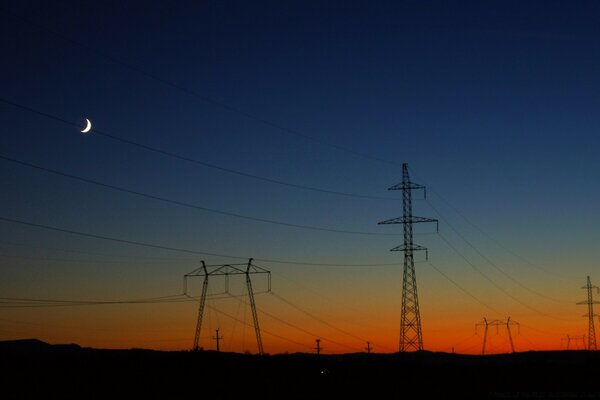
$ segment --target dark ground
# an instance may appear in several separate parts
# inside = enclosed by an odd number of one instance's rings
[[[211,352],[165,352],[146,350],[109,350],[82,348],[76,345],[51,345],[36,340],[0,341],[1,398],[118,398],[129,397],[221,399],[229,398],[318,399],[371,399],[432,398],[521,399],[600,399],[600,352],[574,351],[530,352],[504,355],[476,356],[426,352],[395,354],[363,354],[329,355],[298,354],[262,356]],[[4,395],[16,390],[13,396]]]

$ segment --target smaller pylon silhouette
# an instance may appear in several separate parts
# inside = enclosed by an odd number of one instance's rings
[[[561,339],[561,345],[563,344],[562,343],[566,342],[566,350],[570,350],[571,342],[577,343],[577,342],[581,341],[582,345],[582,349],[586,350],[586,335],[571,335],[567,334],[564,338]]]
[[[262,355],[264,352],[261,333],[259,325],[258,316],[250,275],[259,274],[266,274],[267,277],[268,291],[271,292],[271,280],[270,271],[252,264],[253,259],[251,257],[247,264],[206,265],[203,259],[201,262],[202,266],[189,273],[184,275],[184,295],[187,295],[187,282],[188,278],[197,277],[204,277],[203,282],[201,295],[199,301],[199,306],[193,346],[194,351],[200,350],[199,342],[203,319],[204,310],[207,296],[209,281],[209,277],[224,277],[225,283],[225,292],[229,293],[229,277],[236,275],[245,275],[249,299],[250,306],[252,313],[258,348],[258,354]]]
[[[369,341],[367,341],[367,346],[366,348],[367,354],[370,354],[372,350],[372,347]]]
[[[320,341],[321,341],[320,339],[316,339],[316,348],[315,346],[316,354],[319,355],[320,355],[322,349],[320,345]]]
[[[587,299],[588,300],[576,303],[579,305],[588,305],[588,313],[583,316],[588,318],[588,342],[587,349],[595,351],[597,347],[595,330],[594,321],[594,317],[599,315],[594,314],[593,308],[593,304],[600,304],[599,302],[593,300],[593,293],[595,288],[597,293],[600,292],[600,289],[596,286],[592,285],[591,280],[589,275],[587,278],[587,285],[581,288],[587,290]]]
[[[499,320],[495,320],[489,321],[484,317],[482,322],[476,323],[476,329],[480,326],[484,326],[484,333],[482,349],[482,355],[485,355],[486,351],[488,330],[489,326],[496,326],[496,333],[498,333],[498,328],[501,326],[505,326],[506,328],[509,341],[511,348],[511,352],[514,353],[515,351],[514,344],[511,331],[511,326],[516,326],[520,329],[520,325],[518,322],[511,320],[511,317],[507,317],[506,321]]]

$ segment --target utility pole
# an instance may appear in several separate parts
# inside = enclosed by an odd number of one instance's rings
[[[599,316],[594,313],[593,308],[593,304],[599,304],[599,302],[593,300],[593,293],[595,288],[597,294],[600,290],[597,286],[592,285],[591,281],[590,276],[587,276],[587,285],[581,288],[587,290],[587,299],[588,300],[576,303],[579,305],[588,305],[588,313],[583,317],[588,317],[589,322],[588,325],[588,341],[587,350],[597,350],[596,336],[595,332],[594,321],[594,317]]]
[[[388,190],[402,190],[403,198],[403,216],[379,222],[379,224],[403,224],[404,230],[404,243],[390,250],[404,252],[404,261],[401,316],[399,350],[401,352],[423,350],[423,339],[419,306],[413,252],[424,250],[427,258],[427,248],[413,244],[413,223],[436,222],[437,225],[439,220],[428,218],[412,216],[412,190],[424,190],[424,197],[426,194],[424,186],[411,182],[409,177],[408,164],[402,163],[403,177],[402,182],[389,188]]]
[[[204,277],[201,296],[200,297],[197,321],[193,346],[193,350],[200,350],[199,343],[205,305],[208,286],[209,281],[209,277],[223,276],[225,280],[225,287],[227,293],[229,288],[229,277],[235,275],[245,275],[248,294],[258,346],[258,353],[262,355],[264,352],[262,341],[253,289],[250,275],[257,274],[267,274],[268,291],[271,292],[271,278],[270,271],[252,264],[252,258],[250,258],[247,264],[205,265],[204,261],[201,261],[202,266],[189,273],[184,275],[184,295],[188,296],[187,293],[187,278],[203,276]]]
[[[317,355],[320,355],[321,351],[320,342],[321,341],[318,337],[316,340],[316,348],[315,348]]]
[[[372,349],[371,345],[369,341],[367,341],[367,345],[366,350],[367,350],[367,354],[370,354],[372,350]]]
[[[216,335],[211,339],[216,340],[216,351],[219,352],[220,352],[220,340],[224,337],[219,335],[219,330],[217,327],[216,331]]]

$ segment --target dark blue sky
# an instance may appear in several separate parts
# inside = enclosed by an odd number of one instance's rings
[[[599,186],[600,6],[597,2],[515,1],[479,2],[227,2],[137,2],[5,1],[0,11],[2,98],[75,123],[89,117],[99,131],[220,166],[295,184],[374,196],[400,197],[385,190],[401,180],[401,163],[408,161],[415,181],[429,185],[431,203],[464,235],[494,257],[511,259],[453,211],[449,204],[507,247],[558,274],[567,264],[578,282],[595,267],[598,251]],[[378,226],[377,221],[401,215],[401,202],[348,198],[275,185],[206,168],[113,141],[101,135],[82,135],[73,127],[0,102],[0,155],[153,195],[260,218],[346,230],[392,233],[401,227]],[[346,235],[289,228],[191,210],[81,183],[0,160],[3,186],[0,216],[120,238],[250,257],[338,263],[400,263],[400,255],[388,252],[402,237]],[[48,270],[42,265],[15,258],[4,260],[2,289],[57,294],[74,282],[100,294],[122,295],[129,287],[177,287],[182,273],[194,268],[200,258],[91,240],[0,222],[3,255],[25,256],[33,244],[44,247],[35,251],[39,257],[78,257],[56,249],[96,252],[134,259],[129,267],[107,267],[100,256],[87,255],[99,263],[89,270],[50,261],[54,278],[31,283],[31,277]],[[469,287],[480,287],[459,265],[465,264],[434,235],[422,235],[416,241],[430,248],[430,256]],[[541,277],[512,259],[514,275],[530,285]],[[169,269],[148,266],[137,256],[178,259]],[[440,218],[427,202],[414,204],[415,214]],[[440,227],[458,248],[466,247],[443,222]],[[430,270],[422,272],[424,281],[441,279]],[[321,275],[335,281],[339,273],[327,269]]]

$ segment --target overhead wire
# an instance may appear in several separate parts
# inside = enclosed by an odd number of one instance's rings
[[[19,297],[0,297],[0,308],[37,308],[83,306],[114,305],[143,304],[162,304],[192,302],[197,302],[200,298],[181,293],[173,295],[136,299],[106,300],[74,300],[39,298]],[[234,298],[245,296],[235,296],[228,293],[219,293],[207,295],[207,299],[211,301]],[[267,292],[255,293],[256,296]]]
[[[291,187],[297,189],[305,190],[333,195],[357,198],[376,200],[399,201],[399,199],[395,198],[365,195],[326,189],[310,186],[297,184],[284,181],[261,176],[230,168],[221,166],[195,158],[182,155],[168,150],[162,149],[128,139],[94,128],[94,134],[125,144],[164,156],[182,161],[232,174],[283,186]],[[4,103],[29,112],[75,127],[80,128],[79,124],[51,114],[15,102],[4,98],[0,98],[0,102]]]
[[[22,260],[39,261],[58,262],[62,263],[97,264],[134,264],[138,263],[151,264],[173,264],[174,261],[166,261],[168,260],[160,261],[156,260],[148,261],[135,261],[131,260],[127,261],[123,260],[109,260],[87,259],[72,259],[68,258],[46,257],[27,256],[10,254],[0,254],[1,258],[17,259]]]
[[[568,301],[557,299],[534,290],[523,284],[508,273],[489,258],[475,246],[451,224],[431,202],[427,201],[430,206],[443,222],[463,241],[481,257],[490,265],[508,279],[515,284],[525,290],[539,297],[556,302],[563,303],[569,303]]]
[[[317,321],[347,336],[351,337],[364,343],[368,342],[368,340],[338,327],[327,321],[319,317],[299,306],[288,300],[275,292],[271,292],[271,295],[289,306]],[[370,341],[374,344],[381,348],[384,348],[391,352],[392,350],[380,344]]]
[[[469,341],[478,335],[476,333],[467,337],[455,342],[452,344],[443,348],[450,352],[456,352],[456,346],[457,348],[460,344],[462,346],[465,342]]]
[[[184,298],[180,294],[178,295],[155,298],[128,300],[105,300],[101,301],[93,300],[67,300],[45,299],[33,298],[11,297],[0,297],[0,308],[37,308],[60,307],[83,306],[110,305],[137,304],[153,304],[176,303],[194,301],[189,299]]]
[[[382,236],[398,236],[398,234],[394,234],[378,232],[356,231],[330,228],[292,223],[257,217],[245,215],[207,207],[171,199],[134,190],[106,183],[53,169],[36,164],[20,160],[0,154],[0,159],[8,162],[35,169],[88,184],[94,185],[121,192],[182,207],[243,219],[264,223],[302,229],[337,233],[361,235]]]
[[[309,140],[324,146],[332,148],[352,155],[390,165],[402,165],[397,162],[357,151],[301,132],[297,130],[286,127],[270,120],[216,100],[143,69],[128,62],[126,62],[79,40],[76,40],[44,25],[22,16],[0,6],[0,10],[16,19],[20,20],[39,29],[43,30],[60,39],[82,48],[93,54],[136,73],[186,94],[192,96],[212,105],[255,121],[279,131]]]
[[[566,319],[553,316],[544,312],[539,310],[516,297],[510,293],[505,289],[489,277],[467,258],[453,245],[440,233],[438,235],[446,245],[454,251],[460,257],[476,272],[480,275],[497,289],[505,295],[510,298],[517,303],[530,310],[538,314],[548,318],[565,321]]]
[[[268,312],[261,308],[257,307],[256,308],[260,313],[265,315],[287,326],[297,330],[311,336],[312,337],[317,338],[317,337],[321,339],[332,343],[338,346],[357,351],[357,347],[351,346],[345,344],[323,336],[291,323],[273,314]],[[244,302],[244,304],[248,304],[244,300],[240,299],[238,300]]]
[[[501,316],[506,315],[489,305],[483,301],[459,284],[431,262],[429,260],[425,262],[442,276],[456,287],[462,292],[474,300],[488,309]]]
[[[174,247],[144,242],[118,238],[102,235],[72,230],[49,225],[41,224],[0,216],[0,221],[2,221],[54,231],[66,233],[78,236],[138,246],[190,254],[205,255],[226,258],[246,260],[250,257],[245,257],[236,255],[232,255]],[[362,264],[340,263],[327,263],[309,262],[290,260],[283,260],[263,258],[254,258],[255,261],[270,263],[296,265],[315,266],[338,267],[379,267],[394,266],[398,264]]]
[[[534,268],[545,274],[550,274],[561,278],[570,280],[575,279],[579,279],[579,277],[569,276],[547,269],[533,263],[524,257],[515,252],[488,233],[468,218],[454,205],[431,186],[427,186],[428,192],[432,193],[469,225],[475,229],[482,235],[501,249],[515,258]],[[435,208],[429,199],[425,199],[428,204],[435,210]],[[435,211],[440,215],[439,211]]]
[[[188,258],[160,257],[154,257],[143,255],[130,255],[111,253],[113,254],[94,252],[80,250],[61,248],[42,246],[29,243],[16,243],[18,242],[0,240],[0,244],[20,247],[24,247],[28,249],[37,249],[57,252],[63,252],[96,256],[115,258],[121,258],[153,260],[169,261],[171,262],[175,261],[179,262],[192,261],[196,261],[196,259]]]
[[[261,328],[261,332],[280,339],[297,345],[303,347],[311,348],[309,345],[295,341],[295,340],[287,338],[281,335],[273,333],[269,330],[265,330],[264,328]],[[229,318],[235,320],[236,318],[230,314],[223,311],[213,306],[207,304],[206,306],[209,308],[213,308],[216,312]],[[237,321],[245,326],[254,327],[250,324],[245,321]]]
[[[309,286],[301,284],[297,281],[281,273],[278,269],[277,271],[271,271],[271,275],[281,278],[295,285],[303,291],[303,293],[309,293],[318,297],[322,300],[335,305],[336,307],[343,308],[353,314],[358,315],[359,311],[354,308],[350,307],[345,303],[337,301],[314,290]],[[362,325],[355,322],[351,322],[352,324],[361,326],[366,327],[365,325]]]
[[[460,217],[471,226],[501,249],[515,258],[536,269],[545,274],[550,274],[568,280],[579,279],[579,277],[569,276],[547,269],[533,263],[524,257],[513,251],[505,245],[493,237],[491,235],[474,223],[461,212],[458,208],[453,205],[445,198],[435,190],[431,189],[431,192],[436,196],[450,208]],[[432,204],[428,201],[429,204]]]

